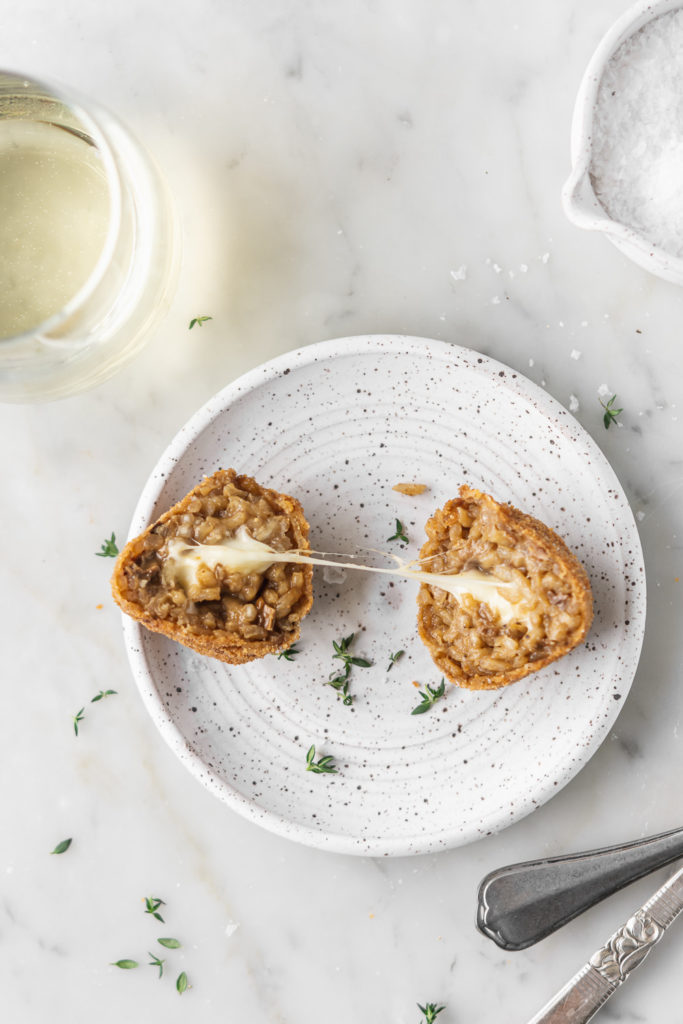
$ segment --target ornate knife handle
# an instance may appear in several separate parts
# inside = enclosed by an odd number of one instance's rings
[[[546,937],[563,925],[603,899],[634,881],[683,856],[683,828],[629,843],[571,855],[521,863],[497,869],[482,880],[478,895],[477,928],[503,949],[514,951],[523,949]]]
[[[640,965],[683,909],[683,869],[680,869],[594,954],[572,979],[530,1020],[527,1024],[587,1024],[610,997],[629,977],[632,972]]]

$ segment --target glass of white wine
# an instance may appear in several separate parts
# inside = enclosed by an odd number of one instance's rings
[[[129,132],[112,114],[42,82],[0,69],[0,402],[35,402],[63,397],[91,387],[107,378],[138,351],[168,307],[177,271],[179,250],[177,229],[170,197],[154,162]]]

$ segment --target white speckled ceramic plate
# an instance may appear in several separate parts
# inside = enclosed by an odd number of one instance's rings
[[[168,743],[194,775],[236,811],[281,835],[333,851],[375,855],[412,855],[462,844],[504,828],[554,795],[593,754],[615,720],[634,676],[644,630],[645,584],[641,549],[633,518],[618,481],[599,449],[565,409],[518,373],[477,353],[441,342],[393,335],[337,339],[290,353],[252,371],[212,398],[176,436],[145,486],[130,530],[133,536],[217,467],[233,467],[302,500],[310,524],[313,549],[367,555],[367,549],[401,550],[387,540],[398,517],[408,529],[411,555],[421,546],[426,518],[467,482],[540,518],[563,536],[585,565],[594,587],[596,617],[586,645],[538,673],[498,692],[468,692],[449,685],[446,698],[422,716],[410,716],[420,699],[413,682],[438,684],[440,676],[416,634],[416,584],[350,571],[342,582],[330,582],[316,569],[314,608],[303,624],[299,655],[291,662],[272,656],[238,668],[202,657],[126,619],[125,636],[134,674],[147,707]],[[355,652],[373,661],[372,668],[353,668],[350,682],[355,701],[349,708],[325,682],[340,663],[332,661],[332,640],[355,632]],[[336,759],[338,775],[318,775],[305,771],[305,755],[310,745]],[[430,488],[418,497],[406,497],[391,489],[399,481],[421,482]],[[406,652],[389,673],[389,655],[401,648]]]

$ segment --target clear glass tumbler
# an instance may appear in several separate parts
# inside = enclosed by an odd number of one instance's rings
[[[0,402],[36,402],[64,397],[102,382],[137,353],[168,307],[177,272],[179,243],[173,208],[165,185],[153,161],[123,125],[109,113],[45,83],[0,70]]]

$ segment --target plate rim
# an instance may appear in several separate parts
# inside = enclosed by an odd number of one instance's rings
[[[260,364],[234,379],[210,397],[179,428],[150,471],[133,511],[127,539],[137,536],[153,519],[155,505],[172,471],[194,440],[238,399],[282,375],[284,370],[294,370],[341,355],[381,353],[392,345],[402,344],[404,353],[424,354],[425,348],[441,355],[451,352],[473,363],[472,371],[485,373],[505,371],[505,383],[529,400],[561,430],[585,444],[590,455],[620,495],[622,514],[628,513],[628,540],[643,573],[631,611],[633,662],[628,684],[621,687],[623,700],[616,702],[613,716],[605,717],[589,742],[580,744],[577,760],[566,766],[559,779],[549,779],[516,807],[514,815],[502,816],[477,835],[458,836],[454,830],[381,839],[314,829],[254,803],[226,781],[216,776],[191,746],[168,714],[148,665],[144,647],[145,627],[122,613],[124,641],[131,670],[144,705],[165,741],[187,770],[218,799],[246,819],[278,835],[325,851],[364,856],[399,856],[431,854],[474,842],[504,830],[547,802],[579,774],[601,746],[623,708],[636,675],[644,639],[647,602],[647,585],[641,540],[631,506],[616,473],[598,443],[559,401],[514,367],[484,353],[456,343],[413,335],[374,334],[337,337],[299,347]]]

